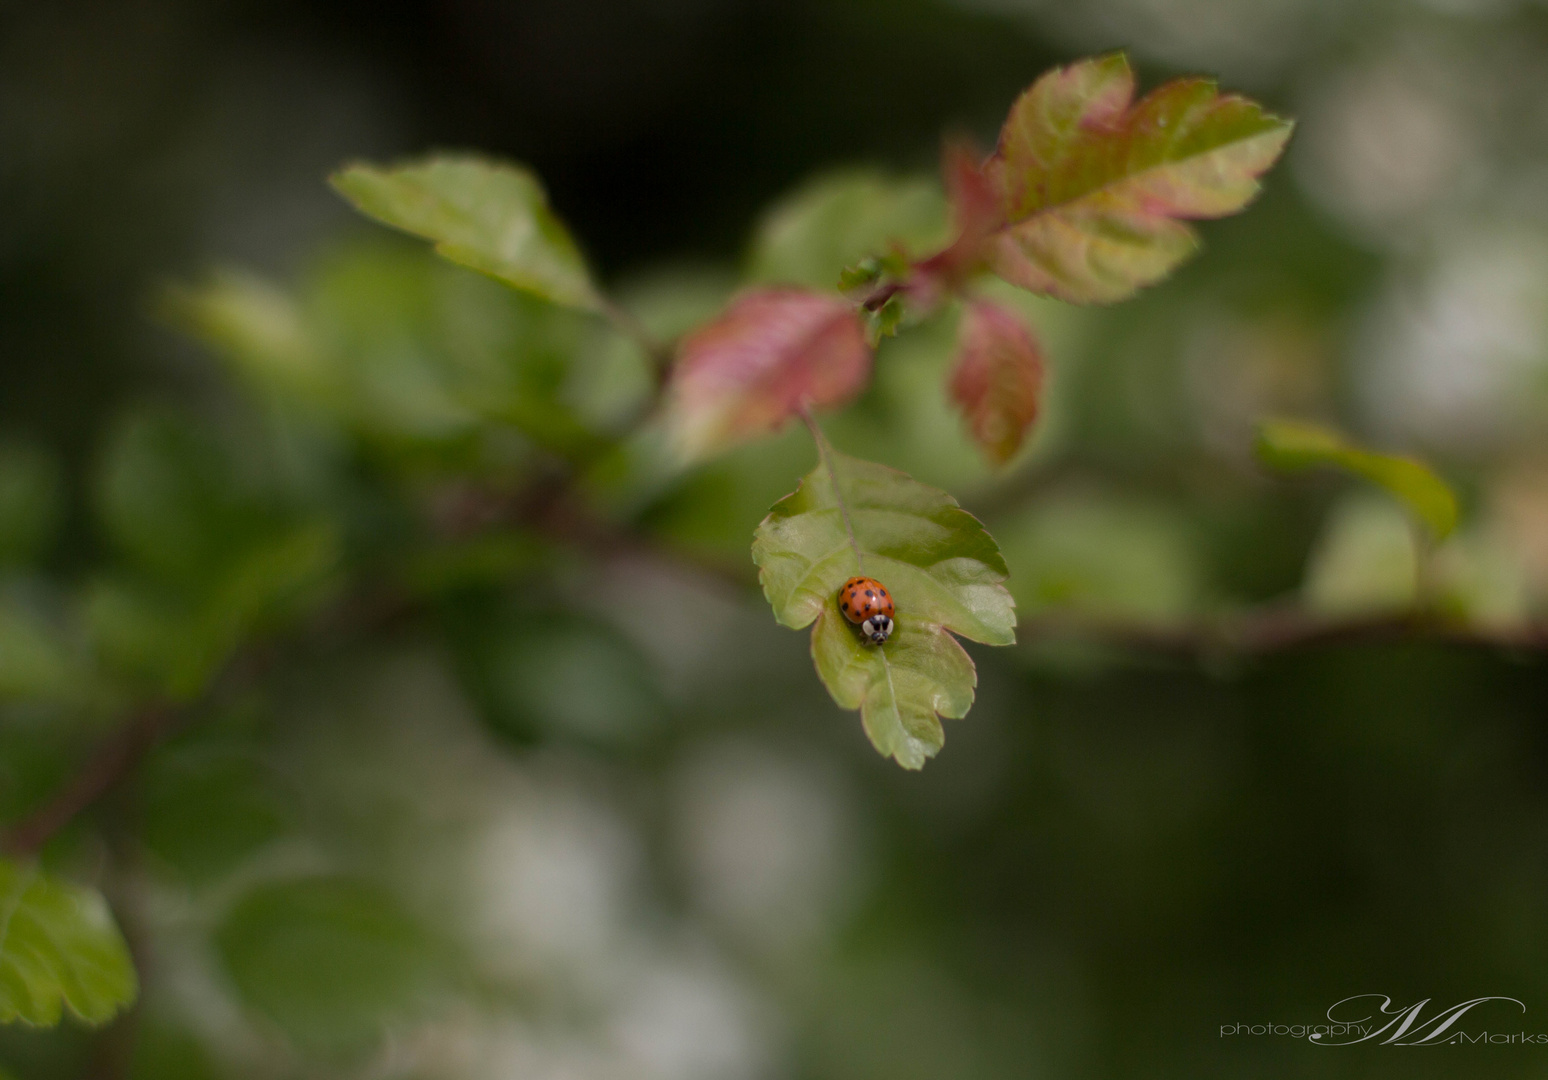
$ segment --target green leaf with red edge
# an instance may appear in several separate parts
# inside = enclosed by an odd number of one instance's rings
[[[777,288],[751,291],[734,300],[722,315],[685,338],[670,376],[667,422],[675,444],[684,458],[695,459],[778,430],[805,406],[823,408],[843,404],[859,393],[870,376],[871,362],[865,327],[852,304],[836,294]]]
[[[1260,424],[1255,450],[1260,460],[1269,466],[1286,472],[1318,467],[1330,467],[1358,475],[1380,486],[1402,503],[1426,527],[1434,540],[1442,540],[1454,530],[1458,516],[1457,499],[1449,486],[1433,470],[1417,459],[1367,450],[1334,431],[1313,424],[1287,420],[1271,420]]]
[[[1241,96],[1220,93],[1212,80],[1194,77],[1174,79],[1135,104],[1135,79],[1125,54],[1117,53],[1054,69],[1038,79],[1013,105],[986,169],[998,190],[1003,224],[986,243],[985,256],[991,269],[1005,280],[1028,290],[1076,303],[1106,303],[1121,300],[1166,276],[1197,249],[1198,237],[1185,219],[1215,218],[1241,211],[1259,190],[1258,178],[1279,158],[1293,125]]]
[[[1023,444],[1040,410],[1044,368],[1041,350],[1027,325],[1007,308],[989,301],[976,300],[966,303],[958,332],[958,348],[949,384],[950,396],[962,411],[976,442],[990,462],[1000,466],[1010,460]]]
[[[437,254],[557,304],[589,310],[602,306],[582,256],[562,222],[552,213],[540,182],[529,170],[513,163],[492,161],[469,155],[441,155],[386,168],[363,163],[350,164],[330,177],[331,184],[360,211],[386,224],[434,242]]]
[[[875,748],[907,768],[918,768],[943,745],[940,717],[961,718],[972,705],[977,678],[974,663],[953,635],[996,646],[1014,643],[1015,606],[1003,583],[1008,572],[997,545],[981,524],[945,492],[919,483],[897,470],[837,453],[823,444],[824,462],[806,476],[797,491],[776,503],[758,529],[751,549],[764,591],[778,622],[797,630],[815,623],[810,649],[820,678],[840,707],[860,710],[864,727]],[[837,593],[844,580],[861,573],[878,579],[891,591],[896,605],[894,634],[881,646],[868,645],[838,610]]]

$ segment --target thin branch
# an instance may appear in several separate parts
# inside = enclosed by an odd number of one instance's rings
[[[633,341],[650,360],[655,368],[658,382],[663,381],[672,364],[673,354],[671,346],[657,338],[639,318],[610,298],[603,296],[599,298],[601,312],[621,334]]]
[[[1548,625],[1480,626],[1448,620],[1420,612],[1379,613],[1337,618],[1320,616],[1291,608],[1262,608],[1214,618],[1168,622],[1102,618],[1077,614],[1051,613],[1023,617],[1017,631],[1021,640],[1056,639],[1080,640],[1134,651],[1192,659],[1226,656],[1266,656],[1318,647],[1400,643],[1413,641],[1510,652],[1548,653]]]
[[[847,505],[840,489],[832,459],[832,449],[808,408],[803,407],[800,411],[800,416],[812,435],[822,464],[826,470],[851,546],[856,558],[857,573],[864,574],[863,556]]]
[[[3,848],[7,853],[17,856],[32,856],[51,838],[84,811],[129,776],[145,755],[179,721],[179,713],[167,704],[158,702],[144,706],[104,741],[76,774],[47,802],[14,826],[4,835]]]
[[[910,286],[910,280],[891,279],[879,284],[857,302],[857,306],[864,311],[873,312],[880,310],[885,304],[895,296],[907,292]]]

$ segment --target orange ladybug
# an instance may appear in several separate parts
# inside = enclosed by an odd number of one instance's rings
[[[887,589],[874,579],[858,576],[847,580],[838,592],[839,608],[848,621],[859,625],[866,638],[877,645],[885,642],[893,631],[895,610],[893,601]]]

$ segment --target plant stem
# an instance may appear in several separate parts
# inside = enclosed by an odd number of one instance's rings
[[[144,756],[178,719],[178,714],[166,704],[154,703],[145,706],[105,741],[79,771],[46,803],[9,830],[2,845],[8,854],[23,856],[34,855],[49,839],[128,776]]]
[[[803,406],[800,412],[800,416],[812,435],[817,449],[820,461],[827,472],[836,502],[840,512],[856,560],[857,574],[864,574],[863,556],[847,505],[840,489],[833,463],[833,454],[832,449],[808,408]]]
[[[616,330],[635,343],[650,359],[655,368],[658,383],[663,382],[672,364],[672,348],[656,338],[638,318],[610,298],[604,296],[599,298],[601,312],[612,324]]]

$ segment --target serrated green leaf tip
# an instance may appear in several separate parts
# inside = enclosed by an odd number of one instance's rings
[[[139,985],[127,945],[113,921],[104,898],[94,890],[71,885],[31,865],[0,858],[0,1022],[19,1022],[32,1026],[56,1026],[66,1011],[87,1024],[100,1026],[136,998]]]

